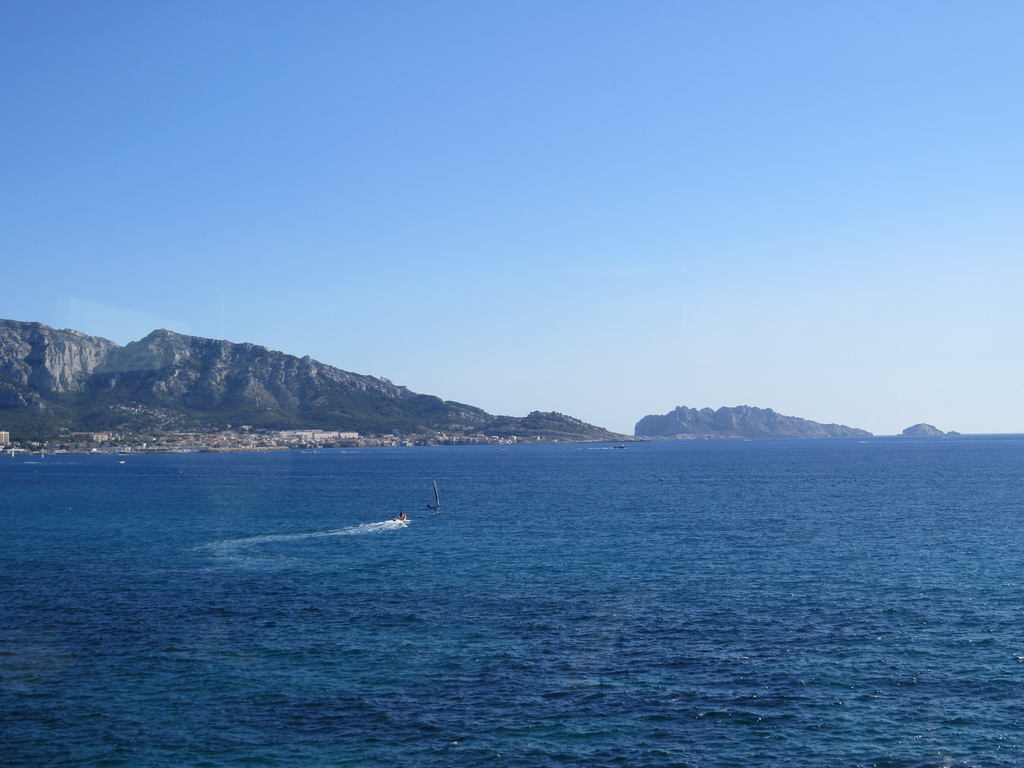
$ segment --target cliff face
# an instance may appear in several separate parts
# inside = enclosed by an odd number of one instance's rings
[[[715,411],[709,408],[699,410],[681,406],[664,415],[647,415],[636,424],[635,433],[636,437],[673,437],[682,438],[705,437],[737,437],[750,438],[773,437],[832,437],[871,436],[867,431],[835,424],[823,424],[796,417],[785,416],[768,409],[745,406],[723,407]]]
[[[0,319],[0,374],[23,386],[41,393],[80,391],[93,372],[118,345],[106,339],[91,336],[72,330],[57,330],[40,323],[23,323]]]

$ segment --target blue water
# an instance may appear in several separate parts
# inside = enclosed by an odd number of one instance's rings
[[[624,450],[595,445],[335,450],[316,452],[0,458],[0,762],[6,766],[1006,766],[1024,763],[1024,437],[948,439],[784,440],[632,443]],[[431,515],[432,480],[441,487],[441,511]]]

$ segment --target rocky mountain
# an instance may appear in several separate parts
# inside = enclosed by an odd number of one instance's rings
[[[0,320],[0,429],[33,434],[63,428],[74,430],[181,430],[245,424],[257,429],[332,429],[365,434],[412,434],[441,431],[452,435],[491,434],[499,430],[526,435],[529,427],[542,428],[547,437],[614,440],[620,436],[560,414],[533,414],[524,418],[493,416],[476,407],[417,393],[384,379],[347,372],[306,357],[300,358],[252,344],[207,339],[160,330],[122,347],[112,341],[71,330],[58,330],[40,323]]]
[[[0,320],[0,377],[10,380],[7,387],[0,389],[0,407],[13,407],[27,405],[29,401],[21,400],[9,383],[13,382],[30,390],[29,400],[36,400],[36,393],[61,393],[80,390],[93,371],[119,346],[113,342],[102,338],[90,336],[73,330],[56,330],[42,324]]]
[[[769,437],[836,437],[871,436],[865,430],[834,424],[823,424],[796,417],[784,416],[772,410],[746,406],[722,407],[716,411],[709,408],[699,410],[681,406],[664,415],[647,415],[635,425],[635,436],[640,437],[682,438],[727,437],[758,438]]]

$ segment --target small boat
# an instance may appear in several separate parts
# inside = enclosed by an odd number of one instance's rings
[[[433,481],[433,487],[435,498],[435,504],[431,505],[428,503],[427,507],[432,510],[436,511],[440,508],[439,496],[436,481]]]

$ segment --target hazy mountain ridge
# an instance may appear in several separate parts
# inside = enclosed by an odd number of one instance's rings
[[[560,414],[543,414],[543,426],[534,414],[524,418],[491,415],[476,407],[416,393],[385,379],[347,372],[306,357],[301,358],[258,345],[201,338],[160,330],[122,347],[112,341],[71,330],[58,330],[40,323],[0,320],[0,418],[26,429],[184,429],[244,424],[267,429],[322,428],[373,434],[407,434],[435,431],[457,434],[476,434],[494,428],[525,435],[530,427],[544,426],[547,435],[578,439],[617,439],[615,434]]]
[[[855,437],[870,436],[871,432],[836,424],[823,424],[797,417],[784,416],[771,410],[747,406],[723,407],[715,411],[708,407],[700,410],[679,406],[668,414],[645,416],[636,424],[634,434],[639,437],[695,438],[702,437],[731,437],[754,438],[779,437]]]

